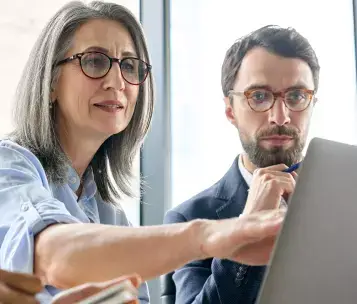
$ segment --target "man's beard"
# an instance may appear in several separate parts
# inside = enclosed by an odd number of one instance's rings
[[[284,126],[275,126],[275,127],[268,129],[258,133],[253,140],[246,140],[242,138],[241,132],[239,132],[243,148],[252,163],[259,168],[262,168],[282,163],[289,166],[300,161],[302,157],[302,153],[305,143],[305,141],[300,138],[299,133],[295,129]],[[274,147],[270,149],[265,149],[259,145],[262,137],[271,136],[275,135],[283,135],[290,136],[294,142],[293,146],[289,148],[285,149],[284,147]]]

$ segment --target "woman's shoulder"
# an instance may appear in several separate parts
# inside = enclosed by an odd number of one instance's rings
[[[10,139],[0,139],[0,167],[4,166],[9,167],[15,166],[18,168],[23,167],[31,170],[32,171],[34,170],[38,172],[42,172],[43,168],[38,158],[29,149]]]
[[[30,150],[22,146],[18,143],[11,139],[6,138],[4,139],[0,139],[0,149],[4,148],[6,148],[2,150],[4,150],[9,149],[20,152],[20,153],[25,154],[30,153],[32,154]]]

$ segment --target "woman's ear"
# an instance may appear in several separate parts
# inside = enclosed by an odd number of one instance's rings
[[[55,90],[52,86],[51,88],[50,99],[51,103],[55,102],[55,101],[57,98]]]
[[[317,104],[318,99],[319,98],[314,96],[313,99],[313,106],[315,106],[316,102]]]

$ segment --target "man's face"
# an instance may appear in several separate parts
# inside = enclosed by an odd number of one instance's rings
[[[308,104],[307,108],[302,111],[293,111],[295,104],[304,97],[298,93],[307,90],[315,90],[312,72],[308,64],[301,59],[281,57],[268,52],[265,48],[258,47],[249,51],[243,60],[232,91],[239,92],[237,96],[225,97],[226,115],[229,121],[238,129],[242,145],[250,160],[254,165],[260,168],[277,164],[284,163],[288,166],[301,160],[303,150],[307,137],[310,119],[314,105],[314,97]],[[268,110],[261,112],[254,111],[251,106],[259,108],[266,99],[267,93],[287,92],[292,92],[285,95],[285,102],[290,105],[289,109],[284,102],[282,95],[278,96],[273,106]],[[244,92],[252,94],[249,102]]]

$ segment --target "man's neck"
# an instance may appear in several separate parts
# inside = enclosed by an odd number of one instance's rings
[[[242,161],[245,168],[252,174],[253,174],[254,170],[258,168],[249,160],[248,154],[244,153],[242,155]]]

